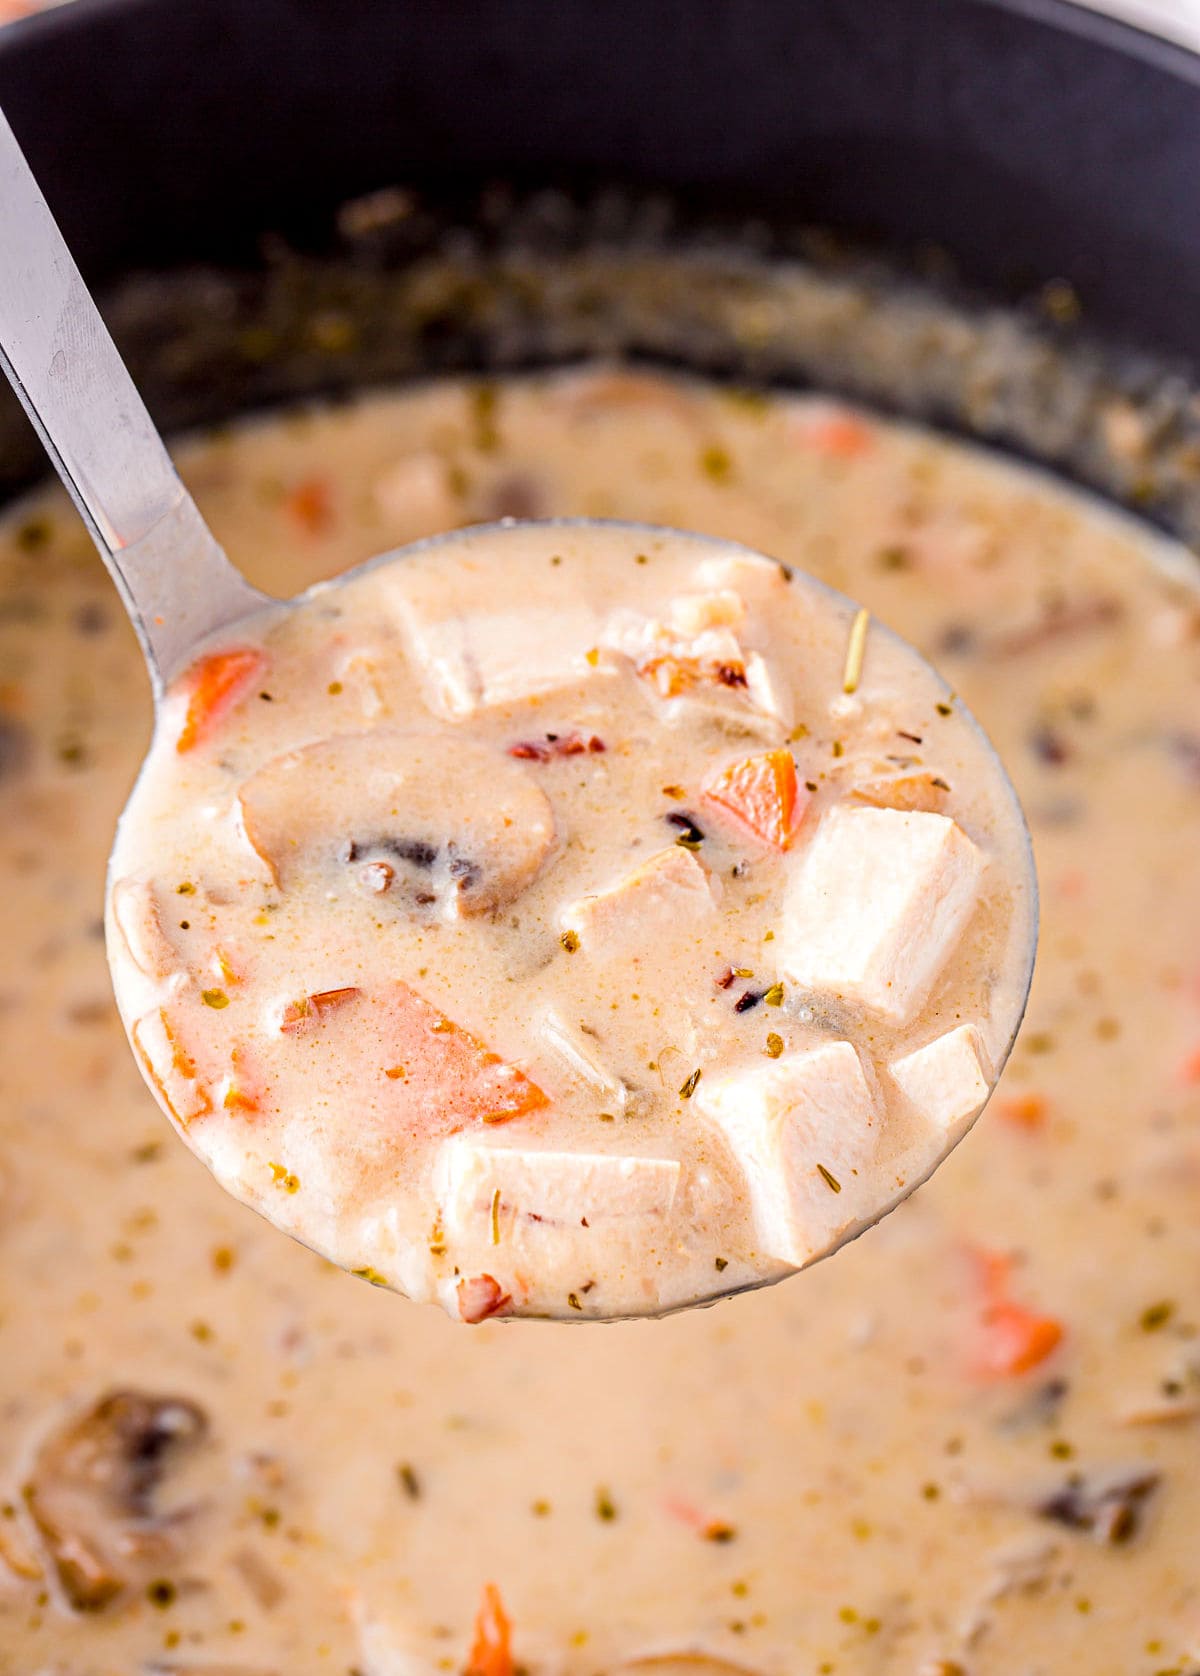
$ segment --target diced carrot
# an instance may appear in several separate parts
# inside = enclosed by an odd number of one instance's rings
[[[337,1010],[361,993],[357,987],[349,986],[307,995],[287,1004],[284,1009],[280,1024],[280,1031],[285,1034],[298,1034],[307,1026],[321,1022],[328,1014]]]
[[[206,656],[193,665],[183,678],[188,691],[186,716],[176,743],[177,752],[185,753],[206,737],[244,695],[247,688],[261,673],[266,665],[265,654],[254,648],[235,648]]]
[[[1021,1375],[1043,1362],[1063,1340],[1064,1328],[1056,1318],[1036,1313],[1013,1301],[1009,1295],[1011,1263],[1007,1257],[992,1252],[975,1252],[983,1291],[983,1306],[979,1316],[980,1334],[975,1360],[975,1372],[986,1379]]]
[[[511,1303],[511,1296],[505,1293],[492,1275],[486,1273],[475,1277],[465,1277],[458,1282],[456,1292],[460,1318],[467,1324],[477,1324],[504,1311]]]
[[[511,1648],[512,1625],[504,1607],[500,1593],[495,1584],[489,1583],[484,1586],[482,1601],[475,1621],[474,1638],[463,1676],[514,1676],[514,1666]]]
[[[1063,1337],[1063,1326],[1054,1318],[1037,1314],[1013,1302],[999,1302],[988,1307],[983,1314],[984,1337],[978,1361],[979,1370],[988,1376],[1003,1377],[1022,1374],[1041,1363],[1056,1349]]]
[[[729,765],[710,778],[703,787],[702,796],[726,812],[756,836],[774,848],[786,850],[791,843],[809,802],[809,795],[799,789],[794,759],[789,751],[779,748]]]
[[[422,1140],[453,1133],[473,1124],[498,1124],[536,1111],[549,1103],[544,1092],[519,1070],[401,981],[380,992],[365,992],[352,987],[316,993],[289,1004],[282,1015],[281,1032],[292,1039],[303,1037],[308,1077],[328,1077],[344,1089],[348,1078],[359,1078],[364,1088],[388,1090],[385,1124]]]
[[[1198,1047],[1183,1059],[1179,1069],[1180,1080],[1186,1085],[1190,1086],[1200,1084],[1200,1047]]]
[[[794,429],[801,444],[815,452],[834,458],[848,459],[862,456],[874,446],[875,438],[870,426],[851,412],[837,409],[803,414]]]
[[[1035,1092],[1028,1092],[1002,1099],[996,1102],[997,1115],[1012,1126],[1030,1131],[1041,1129],[1044,1125],[1047,1117],[1047,1102],[1044,1096]]]
[[[448,1130],[459,1129],[470,1123],[496,1124],[531,1113],[549,1104],[545,1093],[516,1067],[508,1063],[405,984],[395,984],[396,1005],[393,1015],[397,1028],[390,1035],[389,1063],[399,1062],[406,1067],[407,1078],[395,1084],[415,1113],[424,1113],[426,1129],[430,1113],[437,1113]]]
[[[314,474],[298,483],[285,498],[284,505],[290,516],[309,534],[319,535],[329,528],[333,520],[333,512],[331,492],[328,480]]]

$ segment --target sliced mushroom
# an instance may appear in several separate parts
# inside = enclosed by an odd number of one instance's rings
[[[141,973],[156,980],[162,980],[181,970],[184,964],[177,949],[167,936],[154,887],[145,880],[129,877],[115,880],[110,893],[110,908],[112,920],[123,941],[129,958]]]
[[[335,736],[274,759],[243,784],[239,798],[246,837],[282,886],[308,872],[349,875],[371,894],[394,896],[420,907],[440,903],[453,917],[489,912],[517,896],[535,877],[554,840],[554,819],[548,799],[529,774],[502,751],[451,736],[381,730]]]
[[[173,1556],[178,1528],[191,1510],[160,1511],[155,1502],[173,1455],[198,1443],[208,1430],[204,1412],[189,1401],[126,1390],[108,1393],[91,1408],[54,1431],[41,1446],[23,1496],[69,1603],[77,1611],[98,1611]]]

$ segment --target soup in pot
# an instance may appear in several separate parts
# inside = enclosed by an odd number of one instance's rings
[[[264,587],[288,594],[392,545],[494,518],[582,514],[681,525],[749,545],[843,590],[929,655],[994,739],[1027,810],[1042,887],[1042,946],[1026,1021],[987,1114],[932,1180],[878,1227],[796,1282],[667,1319],[569,1333],[563,1324],[485,1321],[473,1331],[361,1284],[233,1202],[166,1128],[129,1054],[103,960],[103,868],[113,828],[150,734],[145,674],[104,572],[62,496],[42,493],[9,510],[0,531],[0,843],[8,945],[0,996],[0,1673],[213,1672],[604,1676],[619,1669],[1006,1676],[1021,1671],[1187,1672],[1200,1656],[1200,1588],[1194,1580],[1200,1369],[1193,1281],[1200,1256],[1200,599],[1188,554],[1047,480],[952,442],[813,398],[766,397],[608,367],[494,384],[450,382],[248,424],[183,445],[180,467],[221,539]],[[199,943],[224,906],[148,848],[165,934]],[[643,811],[648,835],[681,810],[704,836],[679,856],[736,866],[737,829],[698,803],[689,766],[683,800],[659,791]],[[614,756],[506,757],[544,795]],[[369,670],[329,670],[322,703],[362,705]],[[712,989],[714,1013],[762,985],[761,948],[730,985]],[[391,856],[371,852],[344,865],[392,868],[392,890],[420,888]],[[772,1030],[765,996],[722,1027]],[[559,717],[502,741],[544,746]],[[696,1067],[686,1056],[669,1073],[673,1095]],[[666,1653],[723,1663],[644,1662]]]

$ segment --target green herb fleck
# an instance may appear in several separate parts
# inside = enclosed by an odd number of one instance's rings
[[[700,467],[703,474],[716,484],[728,481],[733,469],[733,462],[727,450],[718,444],[712,444],[704,449],[700,456]]]
[[[387,1278],[371,1266],[359,1267],[351,1271],[354,1276],[364,1279],[374,1286],[384,1287],[388,1285]]]
[[[937,702],[936,707],[937,713],[946,718],[952,714],[952,705],[944,702]]]
[[[495,385],[488,383],[479,383],[470,392],[470,406],[473,425],[473,439],[476,449],[482,453],[494,452],[498,446],[500,438],[496,420],[499,401],[499,394]]]
[[[185,896],[195,895],[196,888],[194,884],[190,882],[182,882],[176,888],[177,894]]]
[[[595,1503],[595,1511],[597,1518],[604,1522],[612,1522],[618,1517],[618,1510],[608,1491],[603,1488],[596,1490]]]
[[[765,991],[763,998],[766,1005],[777,1007],[782,1004],[784,997],[784,986],[782,982],[776,982]]]
[[[715,1268],[718,1273],[724,1272],[728,1265],[728,1260],[722,1257],[715,1258]]]
[[[783,1040],[776,1032],[769,1032],[766,1039],[765,1052],[769,1058],[777,1058],[782,1055],[784,1048]]]
[[[225,992],[219,989],[203,990],[201,998],[206,1005],[215,1010],[222,1010],[229,1005],[229,997]]]
[[[570,1308],[575,1311],[582,1312],[583,1307],[579,1297],[574,1291],[568,1294],[567,1302]]]
[[[50,541],[53,527],[48,519],[34,519],[26,522],[17,529],[15,538],[17,547],[23,552],[30,553],[42,550]]]
[[[816,1168],[828,1187],[835,1193],[840,1193],[841,1189],[841,1184],[823,1164],[817,1163]]]
[[[149,1584],[146,1591],[147,1599],[155,1606],[160,1609],[166,1609],[174,1603],[176,1596],[176,1586],[167,1579],[156,1579]]]
[[[685,1100],[691,1098],[702,1076],[702,1069],[697,1067],[687,1078],[679,1090],[679,1097]]]
[[[397,1477],[401,1487],[410,1500],[416,1501],[421,1498],[422,1488],[419,1478],[411,1463],[399,1463],[396,1469]]]
[[[1159,1330],[1169,1322],[1175,1311],[1174,1302],[1167,1300],[1162,1300],[1147,1306],[1140,1315],[1140,1326],[1143,1331],[1150,1332]]]
[[[580,940],[577,931],[569,929],[561,933],[559,940],[560,944],[566,952],[571,953],[576,952],[580,946]]]

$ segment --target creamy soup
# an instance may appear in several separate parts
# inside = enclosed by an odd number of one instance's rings
[[[0,1164],[0,1672],[100,1676],[159,1671],[507,1676],[508,1655],[529,1672],[598,1676],[661,1651],[695,1650],[761,1676],[1191,1672],[1200,1657],[1199,1523],[1200,1273],[1200,605],[1186,554],[1029,473],[816,399],[768,399],[606,370],[502,385],[443,385],[236,429],[183,447],[181,467],[220,536],[263,586],[285,594],[400,542],[506,513],[616,516],[691,526],[753,546],[842,588],[930,655],[991,734],[1017,782],[1033,832],[1042,890],[1042,945],[1026,1023],[987,1114],[934,1178],[876,1229],[794,1282],[671,1318],[574,1332],[556,1324],[488,1321],[473,1331],[353,1280],[235,1203],[166,1128],[130,1056],[108,985],[101,926],[104,856],[150,733],[145,675],[106,578],[62,496],[36,496],[4,518],[0,622],[0,854],[6,885]],[[197,898],[170,895],[178,921]]]
[[[592,1317],[652,1313],[780,1277],[857,1233],[926,1176],[979,1111],[1012,1040],[1029,979],[1033,910],[1027,836],[1010,788],[977,728],[925,662],[848,601],[783,565],[736,547],[645,526],[538,523],[480,530],[379,565],[284,612],[267,610],[200,655],[174,686],[112,859],[108,943],[119,1002],[136,1054],[160,1103],[226,1186],[328,1257],[474,1324],[500,1313]]]

